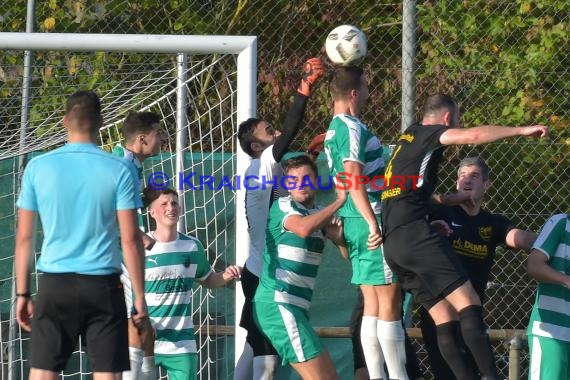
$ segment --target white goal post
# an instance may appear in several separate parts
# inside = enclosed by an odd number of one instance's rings
[[[235,175],[242,177],[250,161],[249,156],[242,151],[237,140],[237,124],[256,115],[257,47],[257,36],[221,36],[171,35],[93,34],[53,33],[0,33],[0,50],[5,51],[111,52],[141,53],[160,53],[177,54],[178,71],[176,89],[164,85],[168,91],[173,91],[177,102],[183,101],[180,90],[187,82],[185,70],[187,66],[184,56],[229,54],[237,56],[236,63],[236,86],[235,97],[226,101],[232,102],[233,147],[235,156]],[[55,132],[47,144],[45,134],[38,140],[35,133],[26,132],[27,125],[22,124],[19,143],[0,145],[0,162],[7,157],[13,157],[41,149],[52,148],[63,142],[63,135],[61,130]],[[237,265],[244,265],[249,245],[244,206],[244,190],[239,187],[234,191],[235,217],[235,260]],[[184,134],[186,129],[191,130],[191,120],[184,115],[187,106],[177,103],[176,107],[176,148],[171,150],[177,154],[190,152]],[[243,305],[243,294],[238,284],[235,289],[235,356],[237,361],[245,342],[245,331],[238,327],[240,312]],[[114,125],[120,122],[118,116],[123,114],[126,105],[117,103],[115,117],[107,128],[118,128]],[[152,104],[145,104],[139,100],[136,111],[157,107],[158,101]],[[177,164],[175,173],[185,169]],[[21,149],[27,144],[32,144],[32,148]],[[27,104],[30,99],[22,100],[22,104]],[[63,103],[59,117],[63,115]],[[9,380],[16,378],[9,374]],[[200,142],[195,146],[202,146]]]

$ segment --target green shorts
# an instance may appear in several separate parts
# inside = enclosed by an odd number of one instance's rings
[[[161,367],[168,372],[168,380],[196,380],[198,376],[198,353],[188,353],[186,354],[169,355],[159,354],[155,354],[155,362],[157,367]]]
[[[254,320],[262,332],[268,339],[276,350],[281,358],[284,365],[291,363],[298,363],[307,361],[320,355],[323,350],[320,340],[310,324],[307,311],[293,305],[262,302],[253,302]]]
[[[529,374],[528,379],[532,380],[570,379],[570,342],[565,342],[550,338],[533,335],[529,335],[528,338],[530,357]]]
[[[382,246],[374,250],[367,249],[367,241],[369,233],[368,223],[362,217],[343,217],[344,235],[347,246],[352,267],[352,274],[351,283],[358,285],[387,285],[396,282],[396,278],[385,261],[383,253]],[[379,225],[381,225],[380,215],[376,215]]]

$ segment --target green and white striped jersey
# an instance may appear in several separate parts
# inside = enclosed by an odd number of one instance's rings
[[[285,220],[292,215],[306,216],[319,211],[319,208],[307,209],[288,196],[279,199],[271,206],[266,233],[266,242],[263,256],[264,262],[262,275],[255,295],[254,302],[274,302],[294,305],[308,311],[311,302],[317,274],[321,261],[324,244],[324,236],[320,229],[307,238],[302,238],[284,228]]]
[[[156,332],[155,349],[155,354],[174,355],[197,352],[191,306],[192,302],[192,291],[194,280],[203,281],[213,272],[208,260],[203,246],[197,238],[179,234],[177,240],[165,243],[157,241],[150,251],[145,251],[145,294],[150,320]]]
[[[329,126],[324,143],[324,149],[326,154],[331,176],[337,181],[337,174],[344,178],[344,186],[355,186],[355,179],[340,174],[344,172],[344,164],[347,160],[363,164],[362,174],[368,178],[370,182],[366,184],[366,188],[371,206],[375,214],[380,214],[381,210],[380,201],[382,190],[384,186],[384,178],[385,162],[383,152],[383,147],[380,141],[358,118],[345,114],[339,114],[334,117]],[[347,200],[339,211],[339,215],[346,217],[352,217],[361,216],[349,194]]]
[[[539,282],[536,299],[531,315],[527,332],[532,335],[551,338],[561,341],[570,342],[570,289],[562,285]],[[551,217],[546,223],[534,244],[533,249],[539,250],[548,257],[548,263],[553,269],[570,276],[570,214],[559,214]]]
[[[137,175],[136,179],[135,184],[142,194],[143,188],[143,168],[142,164],[134,154],[134,153],[118,144],[113,148],[112,154],[116,156],[121,157],[130,163],[134,168]],[[143,228],[143,219],[139,209],[139,226]],[[136,207],[141,208],[143,207],[142,202]]]

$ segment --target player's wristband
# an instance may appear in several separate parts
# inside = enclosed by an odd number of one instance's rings
[[[16,297],[31,298],[31,296],[30,292],[26,292],[22,293],[16,293]]]

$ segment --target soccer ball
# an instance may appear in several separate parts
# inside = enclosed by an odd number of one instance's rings
[[[326,52],[329,59],[335,64],[344,66],[353,65],[357,65],[362,62],[367,52],[367,42],[366,35],[357,27],[350,25],[342,25],[335,28],[328,34],[325,45]]]

